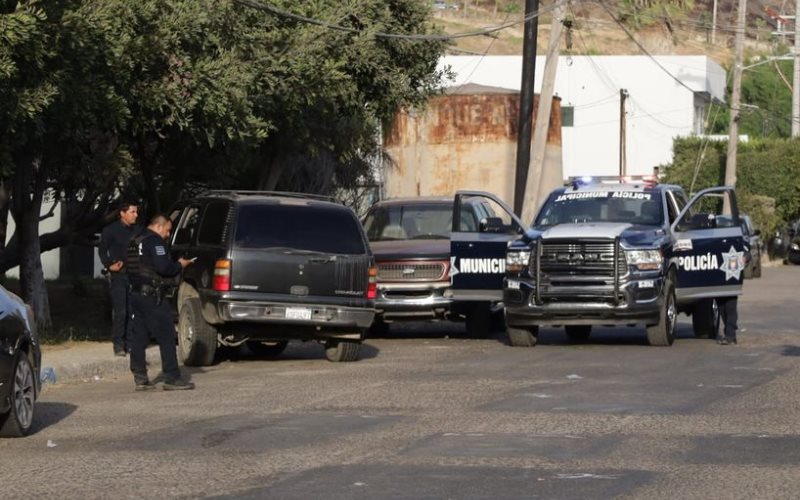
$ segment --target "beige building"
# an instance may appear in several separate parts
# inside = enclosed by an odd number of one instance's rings
[[[385,148],[391,160],[385,166],[383,176],[385,197],[405,197],[454,194],[459,188],[493,192],[511,205],[513,201],[516,159],[519,100],[519,91],[468,84],[448,89],[444,95],[431,99],[426,108],[420,111],[402,111],[397,114],[385,139]],[[561,117],[560,98],[554,96],[552,105],[545,157],[545,170],[561,172]],[[534,101],[534,120],[538,106],[538,94]]]

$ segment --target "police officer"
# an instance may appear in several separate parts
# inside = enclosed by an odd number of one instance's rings
[[[194,384],[182,379],[177,360],[175,331],[172,312],[168,299],[176,291],[176,281],[183,268],[191,264],[191,260],[180,258],[175,262],[169,257],[166,242],[171,232],[172,222],[165,216],[160,214],[153,217],[144,233],[132,240],[128,248],[127,266],[130,283],[133,320],[130,366],[134,376],[135,390],[140,391],[156,388],[148,378],[145,352],[151,335],[159,346],[164,377],[163,390],[185,390],[194,388]]]
[[[115,356],[125,356],[128,349],[127,340],[130,334],[129,282],[124,265],[129,241],[141,231],[140,227],[135,225],[138,215],[138,205],[128,202],[124,202],[119,205],[118,212],[118,219],[104,228],[102,232],[99,247],[99,257],[104,267],[108,277],[112,307],[112,337]]]
[[[717,298],[716,300],[724,325],[724,334],[717,339],[719,345],[726,345],[737,344],[736,332],[738,327],[738,296]]]

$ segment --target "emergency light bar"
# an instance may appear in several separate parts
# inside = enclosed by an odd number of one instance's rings
[[[658,182],[657,177],[652,175],[631,175],[629,176],[573,176],[568,178],[566,185],[576,188],[583,186],[587,186],[601,184],[615,184],[640,183],[650,187],[655,186]]]

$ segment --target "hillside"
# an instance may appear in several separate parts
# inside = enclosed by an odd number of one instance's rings
[[[635,26],[631,31],[636,40],[652,55],[690,55],[707,54],[721,64],[728,66],[733,56],[735,14],[734,1],[722,0],[719,5],[716,37],[713,42],[710,29],[711,3],[698,2],[691,12],[668,17],[649,15],[644,11],[633,20],[629,15],[629,23]],[[588,55],[643,54],[603,7],[595,3],[573,3],[568,12],[574,20],[570,36],[565,33],[561,43],[561,54]],[[521,20],[523,16],[524,0],[505,3],[507,12],[495,8],[495,1],[474,2],[453,2],[459,9],[434,10],[434,22],[449,34],[465,32]],[[523,24],[518,24],[490,36],[460,38],[448,51],[452,54],[488,54],[495,55],[522,54]],[[748,25],[746,43],[746,57],[780,50],[778,37],[772,35],[775,21],[767,13],[767,2],[751,0],[748,4]],[[538,53],[544,53],[549,40],[551,17],[547,12],[552,3],[542,3],[541,9],[545,13],[540,17],[538,37]],[[793,44],[793,38],[787,37],[782,45]],[[616,9],[617,18],[625,15]],[[780,4],[772,9],[779,10]]]

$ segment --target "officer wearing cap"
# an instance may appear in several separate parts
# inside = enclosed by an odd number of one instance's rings
[[[176,350],[176,337],[172,312],[168,299],[173,296],[177,288],[176,281],[183,268],[191,264],[191,260],[180,258],[176,261],[170,258],[166,244],[172,229],[172,222],[165,216],[160,214],[153,217],[144,233],[133,239],[128,248],[127,267],[131,290],[131,303],[133,311],[133,321],[130,364],[137,392],[156,388],[148,378],[145,352],[151,336],[159,346],[164,377],[163,390],[185,390],[194,388],[194,384],[183,379],[179,369]]]

